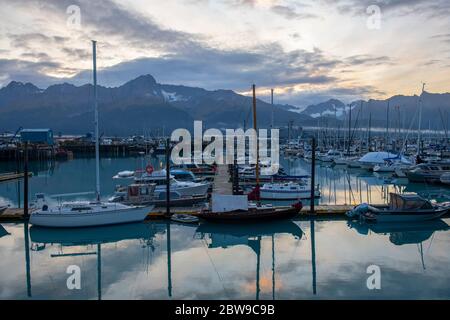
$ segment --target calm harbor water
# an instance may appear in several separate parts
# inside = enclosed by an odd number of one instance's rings
[[[370,227],[344,221],[288,221],[248,226],[230,226],[204,223],[199,226],[188,226],[157,221],[131,225],[75,230],[51,230],[19,224],[1,224],[0,229],[0,299],[232,299],[272,299],[331,298],[380,299],[384,298],[429,299],[450,299],[450,275],[448,271],[450,260],[450,218],[429,223],[377,225]],[[440,186],[386,184],[386,178],[356,170],[318,166],[317,173],[322,192],[320,203],[357,203],[368,200],[373,203],[383,203],[388,192],[396,190],[420,192],[444,200],[450,194],[450,190]],[[90,159],[78,159],[73,161],[57,163],[53,166],[34,165],[35,176],[30,180],[31,194],[42,192],[50,195],[85,192],[94,188],[94,161]],[[133,169],[142,166],[139,158],[102,159],[101,170],[103,196],[111,195],[116,183],[110,178],[119,171]],[[0,184],[0,200],[16,206],[19,201],[18,182]],[[369,276],[366,269],[372,265],[379,266],[381,271],[381,290],[369,290],[366,283]],[[81,273],[81,290],[69,290],[66,283],[70,275],[66,272],[69,266],[79,266]],[[303,161],[283,159],[282,165],[293,174],[309,173],[309,164]],[[1,171],[11,171],[7,164],[2,164]],[[158,167],[158,160],[153,160],[154,165]]]

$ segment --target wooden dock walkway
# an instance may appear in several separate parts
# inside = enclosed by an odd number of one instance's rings
[[[233,193],[233,189],[232,184],[230,180],[230,175],[228,171],[228,166],[226,165],[218,165],[217,168],[216,174],[214,178],[213,187],[213,192],[218,194],[227,195],[232,195]]]
[[[24,178],[24,173],[0,173],[0,182],[3,182],[15,180]],[[31,175],[33,174],[29,173],[29,177],[33,176]]]

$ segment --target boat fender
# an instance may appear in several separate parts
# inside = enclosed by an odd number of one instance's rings
[[[303,203],[300,201],[296,203],[291,206],[299,211],[301,211],[303,207]]]
[[[146,173],[148,173],[150,175],[153,173],[154,169],[152,165],[147,165],[145,171],[146,169]]]

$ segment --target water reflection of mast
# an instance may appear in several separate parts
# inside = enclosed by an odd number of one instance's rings
[[[28,225],[28,221],[24,221],[24,247],[25,251],[26,267],[26,271],[27,291],[27,295],[30,299],[32,297],[31,290],[31,282],[30,261],[30,255],[29,251],[30,249],[29,238]]]
[[[98,281],[97,286],[98,296],[98,300],[102,300],[101,279],[101,244],[97,244],[97,279]]]
[[[166,234],[167,240],[167,256],[168,276],[168,296],[171,297],[172,297],[172,288],[171,269],[171,237],[170,226],[170,222],[168,222],[167,225],[167,236]]]
[[[315,295],[317,294],[316,287],[316,261],[315,242],[315,223],[314,218],[311,218],[310,226],[311,230],[311,250],[312,270],[312,278],[313,294]]]
[[[272,235],[272,271],[272,299],[275,300],[275,246],[274,235]]]

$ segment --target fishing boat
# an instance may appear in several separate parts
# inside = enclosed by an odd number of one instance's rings
[[[120,203],[128,205],[153,205],[157,207],[166,206],[166,190],[162,191],[157,194],[154,192],[156,185],[149,183],[141,183],[139,184],[133,184],[126,186],[117,186],[114,194],[109,200],[109,202],[116,203]],[[170,194],[170,205],[173,207],[190,207],[196,204],[207,202],[207,195],[191,196],[182,196],[178,191],[172,191]]]
[[[307,199],[311,198],[311,187],[306,183],[301,184],[293,182],[286,183],[268,183],[263,185],[260,190],[260,195],[261,199],[266,200],[286,200]],[[315,198],[320,198],[321,194],[320,191],[319,186],[316,186],[314,193]]]
[[[170,175],[170,191],[173,192],[178,193],[180,197],[206,196],[211,183],[204,182],[178,181],[171,173]],[[142,175],[134,179],[135,183],[140,184],[155,184],[155,188],[154,192],[157,198],[162,193],[166,193],[167,177],[166,170],[161,170],[159,171],[155,171],[149,174],[148,172],[143,173]]]
[[[414,167],[410,170],[406,171],[406,175],[411,182],[439,183],[441,182],[441,176],[445,174],[450,174],[450,164],[445,164],[433,163],[429,164],[425,162]]]
[[[448,212],[450,205],[446,204],[436,205],[416,194],[401,194],[391,193],[389,205],[385,206],[371,206],[364,204],[359,206],[346,214],[350,217],[358,216],[363,220],[370,222],[400,222],[423,221],[438,219]]]
[[[214,194],[212,196],[210,208],[202,210],[199,214],[200,218],[210,221],[233,222],[254,222],[270,220],[287,219],[293,218],[299,214],[302,208],[302,203],[298,202],[290,207],[274,207],[271,205],[259,205],[249,202],[247,196],[222,195]]]
[[[30,223],[37,226],[66,228],[87,227],[109,225],[136,222],[145,220],[148,214],[155,206],[129,206],[118,203],[101,202],[100,197],[100,173],[99,169],[100,165],[99,156],[99,133],[98,114],[96,60],[96,42],[93,40],[93,67],[94,89],[95,142],[96,160],[96,199],[93,201],[83,201],[67,202],[56,205],[49,205],[46,200],[43,194],[37,195],[37,210],[32,212],[30,216]]]

